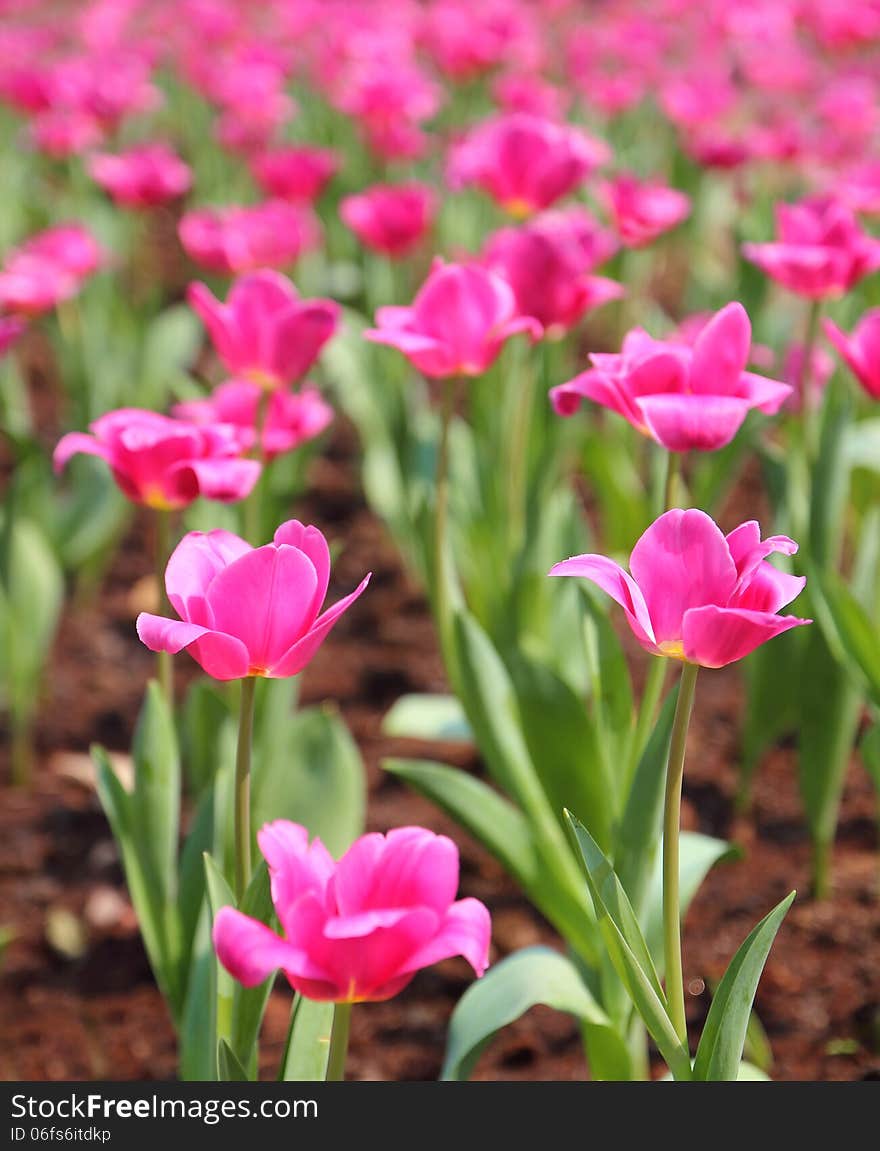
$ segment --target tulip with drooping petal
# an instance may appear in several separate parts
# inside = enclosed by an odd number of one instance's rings
[[[321,434],[333,420],[333,410],[315,387],[305,387],[295,393],[275,388],[269,396],[264,415],[261,435],[258,427],[261,400],[266,391],[258,384],[243,380],[230,380],[218,386],[210,397],[177,404],[172,411],[175,416],[198,424],[224,424],[238,429],[242,446],[246,452],[258,446],[261,458],[268,462],[279,455],[293,450]]]
[[[367,248],[393,258],[402,258],[411,252],[421,241],[432,226],[437,206],[435,191],[426,185],[415,182],[396,185],[374,185],[357,194],[346,197],[340,203],[339,213],[342,220]]]
[[[522,218],[549,207],[578,188],[592,171],[607,160],[610,153],[604,142],[592,138],[572,126],[522,113],[511,113],[496,117],[476,126],[453,148],[448,171],[449,182],[453,189],[476,184],[514,217]]]
[[[742,246],[743,254],[772,278],[794,293],[815,301],[842,295],[863,278],[880,267],[880,242],[862,230],[849,207],[833,197],[812,197],[795,204],[784,204],[777,207],[778,241],[770,243],[747,243]]]
[[[858,322],[849,336],[831,321],[826,319],[823,323],[825,335],[843,359],[867,394],[873,399],[880,400],[880,308],[874,308],[865,313]]]
[[[280,820],[264,825],[258,835],[259,846],[269,865],[272,897],[282,934],[230,907],[221,908],[215,919],[212,936],[220,963],[247,987],[255,986],[280,968],[294,989],[312,1000],[350,1003],[387,1000],[402,991],[420,969],[450,957],[463,956],[480,977],[487,967],[491,925],[488,909],[476,898],[455,899],[459,878],[458,850],[452,840],[419,827],[399,827],[383,835],[374,833],[360,837],[337,863],[317,837],[310,843],[307,829],[297,824]]]
[[[578,209],[540,214],[522,226],[504,228],[490,236],[484,249],[483,260],[487,267],[501,275],[512,287],[520,313],[534,318],[543,326],[545,335],[552,338],[561,336],[578,322],[586,312],[624,294],[624,287],[611,279],[590,274],[597,255],[604,256],[614,249],[614,239],[600,240],[601,231],[584,211]]]
[[[98,153],[89,159],[89,171],[93,179],[121,206],[135,209],[156,206],[181,197],[189,190],[192,180],[191,170],[170,147],[159,142],[137,146],[119,154]]]
[[[574,557],[553,566],[551,576],[581,576],[596,584],[624,608],[628,624],[641,645],[652,654],[710,668],[723,667],[746,656],[759,645],[788,630],[812,621],[777,614],[801,592],[806,579],[782,572],[765,560],[772,553],[791,555],[797,551],[797,544],[786,536],[773,536],[762,541],[757,521],[747,521],[725,536],[715,522],[701,510],[673,510],[665,513],[646,530],[631,552],[629,574],[606,556],[591,554]]]
[[[107,462],[118,485],[127,498],[154,509],[164,511],[185,507],[199,497],[225,502],[233,502],[245,498],[254,487],[261,470],[258,461],[241,458],[243,450],[239,434],[234,427],[221,425],[201,426],[140,409],[118,409],[102,416],[91,425],[91,435],[75,432],[65,435],[56,446],[53,458],[55,470],[61,471],[73,455],[82,453],[99,457]]]
[[[615,179],[600,186],[599,194],[624,247],[635,248],[645,246],[686,219],[690,213],[690,198],[684,193],[658,182],[642,182],[630,173],[621,173]]]
[[[742,305],[732,302],[716,314],[702,329],[692,346],[653,339],[641,329],[632,330],[625,338],[621,354],[592,354],[593,367],[569,382],[550,389],[551,400],[558,415],[572,416],[583,399],[589,399],[624,416],[635,428],[673,452],[717,450],[731,441],[753,407],[768,415],[775,414],[792,392],[790,386],[744,370],[750,354],[751,325]]]
[[[186,648],[207,674],[221,681],[251,677],[286,678],[298,674],[308,663],[345,610],[360,596],[370,579],[368,574],[354,591],[321,614],[329,582],[331,558],[326,540],[318,529],[291,519],[279,527],[272,542],[257,549],[229,531],[190,532],[182,539],[168,561],[165,578],[168,599],[180,617],[179,621],[143,612],[137,619],[138,636],[150,650],[176,653]]]
[[[519,315],[512,287],[498,275],[476,264],[446,264],[438,260],[410,307],[390,306],[378,309],[376,316],[378,327],[363,333],[368,340],[397,348],[426,376],[440,378],[481,375],[494,362],[507,338],[523,331],[536,340],[541,334],[541,326],[534,318]]]
[[[315,362],[322,348],[334,333],[340,314],[339,306],[332,300],[305,300],[300,297],[291,281],[279,272],[266,269],[243,275],[234,282],[226,303],[221,303],[204,284],[196,282],[188,287],[188,301],[206,325],[218,355],[231,374],[273,389],[301,380]]]

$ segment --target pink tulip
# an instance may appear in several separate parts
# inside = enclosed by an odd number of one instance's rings
[[[880,242],[863,232],[849,208],[833,198],[813,198],[791,205],[780,205],[777,209],[778,241],[773,243],[748,243],[743,245],[743,254],[772,278],[791,291],[814,300],[842,295],[864,277],[880,267]]]
[[[321,434],[332,421],[334,412],[316,389],[307,387],[295,393],[277,389],[271,392],[266,407],[260,443],[261,454],[267,460],[293,450]],[[173,410],[174,417],[200,425],[220,423],[238,428],[243,449],[250,452],[257,444],[257,422],[261,396],[266,393],[259,384],[241,380],[230,380],[217,387],[209,398],[177,404]]]
[[[436,211],[436,196],[431,188],[423,184],[413,182],[399,185],[375,185],[358,194],[349,196],[342,200],[339,211],[342,220],[366,247],[393,258],[400,258],[408,254],[419,244],[431,227]]]
[[[171,148],[161,143],[139,145],[119,154],[96,154],[89,160],[89,170],[93,179],[121,206],[131,208],[147,208],[180,198],[190,189],[192,178],[190,169]]]
[[[793,390],[787,385],[744,370],[750,355],[751,325],[742,305],[733,302],[721,310],[703,328],[692,346],[653,339],[640,328],[627,334],[620,355],[592,354],[593,368],[567,383],[551,389],[551,399],[558,415],[573,415],[582,399],[589,399],[620,414],[638,430],[673,452],[718,450],[732,440],[752,407],[770,415],[775,414]]]
[[[610,153],[606,145],[573,127],[521,113],[500,115],[473,128],[453,149],[448,172],[449,183],[454,189],[473,184],[480,187],[513,216],[521,218],[546,208],[578,188],[593,170],[608,159]]]
[[[280,968],[296,991],[317,1001],[354,1002],[386,1000],[401,992],[420,969],[455,956],[464,956],[479,978],[487,968],[491,926],[488,909],[477,899],[455,900],[459,876],[459,854],[452,840],[419,827],[399,827],[384,835],[373,833],[359,838],[337,863],[317,837],[310,845],[307,828],[282,820],[264,825],[258,834],[259,846],[269,865],[272,897],[283,935],[230,907],[221,908],[214,921],[213,940],[220,962],[241,984],[254,987]]]
[[[268,196],[283,200],[314,202],[341,165],[339,154],[333,150],[314,147],[284,147],[270,150],[255,158],[251,165],[254,177],[262,190]]]
[[[653,654],[711,668],[722,667],[746,656],[759,645],[792,628],[813,621],[777,614],[801,592],[806,580],[780,571],[765,561],[773,553],[793,555],[798,544],[783,535],[761,540],[759,523],[749,520],[725,536],[714,521],[700,510],[673,510],[665,513],[648,528],[636,544],[630,556],[630,574],[605,556],[590,554],[574,557],[553,566],[550,576],[582,576],[597,585],[623,607],[629,625],[640,645]]]
[[[358,57],[339,80],[335,102],[340,109],[356,119],[363,131],[370,149],[385,160],[417,158],[425,151],[426,139],[419,126],[434,115],[440,106],[442,95],[441,89],[415,61],[404,58],[392,61],[380,57],[372,58]]]
[[[128,499],[155,509],[173,509],[187,506],[200,496],[223,502],[238,501],[247,496],[255,485],[261,470],[258,461],[240,458],[243,448],[235,428],[220,426],[202,427],[141,409],[120,409],[105,414],[91,425],[91,435],[75,432],[65,435],[56,446],[53,461],[56,472],[61,471],[73,455],[81,453],[104,459],[110,467],[115,481]]]
[[[333,300],[301,300],[292,282],[279,272],[263,270],[241,275],[233,284],[225,304],[217,300],[205,285],[197,282],[188,286],[188,301],[206,325],[218,355],[230,373],[269,388],[278,388],[302,379],[315,362],[322,348],[335,332],[341,310]]]
[[[529,72],[513,72],[498,76],[492,85],[492,94],[501,109],[506,112],[521,112],[551,120],[561,120],[571,100],[569,92],[547,81],[537,74]]]
[[[376,317],[379,328],[364,332],[365,339],[397,348],[427,377],[480,376],[495,361],[506,339],[523,331],[535,339],[540,338],[541,328],[537,320],[518,314],[514,293],[509,284],[496,274],[474,264],[445,264],[438,260],[410,307],[389,306],[378,309]]]
[[[83,282],[101,263],[102,253],[90,232],[80,225],[60,225],[38,234],[19,247],[10,251],[0,273],[0,310],[27,316],[42,314],[77,294]]]
[[[578,322],[587,311],[624,294],[624,288],[613,280],[591,275],[592,255],[604,255],[613,244],[602,247],[601,232],[582,209],[573,209],[569,212],[549,212],[535,217],[522,226],[505,228],[491,235],[482,255],[486,266],[501,275],[512,287],[520,314],[534,317],[544,328],[545,335],[552,338],[561,336]]]
[[[237,274],[261,268],[280,268],[294,263],[304,251],[314,246],[318,233],[318,226],[313,216],[300,205],[274,200],[247,207],[233,206],[220,209],[208,208],[188,212],[182,219],[179,226],[180,240],[189,257],[211,271]]]
[[[150,650],[176,653],[186,648],[207,674],[220,681],[256,676],[280,679],[295,676],[307,665],[340,617],[362,593],[369,581],[369,574],[353,592],[319,615],[331,575],[328,543],[318,529],[291,519],[277,529],[272,543],[255,548],[237,536],[224,530],[187,533],[172,553],[166,571],[166,592],[179,621],[142,612],[137,619],[138,636]]]
[[[856,325],[851,335],[847,334],[831,321],[827,319],[823,321],[825,334],[871,399],[880,400],[880,307],[866,312]]]
[[[656,182],[641,182],[628,172],[599,187],[599,194],[624,247],[637,248],[646,245],[687,218],[690,213],[690,198],[684,193]]]
[[[96,146],[102,140],[103,130],[97,120],[89,114],[76,109],[61,108],[45,112],[34,118],[29,125],[29,135],[35,148],[45,155],[58,159],[63,159],[79,155]]]

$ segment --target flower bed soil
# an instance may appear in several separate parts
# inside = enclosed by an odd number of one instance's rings
[[[13,934],[0,967],[0,1079],[168,1079],[175,1075],[174,1039],[168,1016],[152,979],[125,890],[118,856],[94,789],[87,751],[94,740],[124,754],[153,659],[135,638],[136,584],[149,570],[144,517],[138,517],[95,602],[68,605],[52,659],[38,734],[38,763],[30,790],[6,787],[9,765],[5,741],[0,756],[0,926]],[[866,774],[854,760],[848,779],[834,861],[834,899],[818,905],[809,898],[809,844],[797,794],[795,753],[779,747],[760,765],[751,815],[734,813],[738,728],[743,702],[738,671],[734,668],[702,675],[685,779],[684,824],[738,843],[741,856],[715,868],[686,918],[684,956],[689,1018],[697,1035],[708,1007],[709,992],[750,927],[792,887],[800,894],[776,941],[758,996],[757,1009],[774,1051],[773,1077],[782,1080],[854,1080],[880,1077],[880,915],[875,797]],[[293,511],[346,545],[334,567],[331,601],[350,588],[367,568],[375,572],[369,591],[339,625],[303,676],[303,701],[337,700],[361,749],[368,771],[370,829],[417,822],[454,836],[462,849],[462,894],[484,899],[493,914],[493,960],[528,944],[558,941],[495,861],[430,805],[380,769],[383,756],[425,753],[425,746],[382,737],[380,719],[404,691],[444,691],[444,676],[424,598],[405,572],[386,531],[365,506],[357,484],[357,445],[351,429],[340,420],[326,455],[314,465],[311,496]],[[449,1015],[471,978],[464,961],[449,961],[420,974],[393,1002],[361,1006],[354,1012],[349,1074],[356,1079],[432,1080],[439,1073]],[[538,1007],[499,1036],[477,1064],[477,1079],[581,1079],[587,1074],[576,1027],[568,1017]],[[280,980],[269,1004],[261,1053],[263,1073],[271,1077],[281,1054],[291,996]],[[479,769],[479,763],[460,748],[436,746],[430,755]],[[196,669],[179,660],[179,686]]]

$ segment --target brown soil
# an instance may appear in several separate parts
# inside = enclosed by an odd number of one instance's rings
[[[0,1075],[3,1079],[170,1078],[176,1073],[173,1035],[162,1000],[154,987],[125,891],[115,847],[91,783],[85,752],[93,739],[124,753],[152,661],[134,636],[132,588],[148,570],[142,519],[137,518],[97,601],[68,609],[54,652],[40,728],[37,770],[30,790],[0,789],[0,925],[13,932],[0,971]],[[685,824],[738,842],[743,857],[715,868],[687,918],[684,948],[690,1019],[697,1035],[714,985],[736,947],[761,915],[794,886],[801,893],[774,946],[758,998],[758,1010],[774,1050],[773,1078],[811,1080],[879,1077],[880,929],[875,801],[867,777],[854,763],[847,786],[835,859],[834,900],[818,905],[808,898],[809,848],[797,795],[793,754],[783,747],[769,756],[757,776],[753,815],[734,815],[736,740],[743,700],[737,672],[706,673],[701,684],[685,786]],[[413,821],[453,835],[462,848],[462,894],[483,898],[493,913],[493,959],[535,942],[558,943],[495,861],[432,807],[379,769],[385,755],[424,753],[424,747],[383,738],[379,722],[390,704],[403,692],[443,690],[445,681],[424,599],[405,573],[390,538],[364,505],[357,486],[354,435],[340,422],[327,455],[315,464],[311,497],[295,511],[346,545],[334,568],[333,599],[369,569],[375,574],[369,592],[339,625],[303,677],[304,700],[336,699],[364,755],[369,779],[369,827],[378,830]],[[405,992],[389,1003],[364,1005],[354,1013],[349,1074],[358,1079],[431,1079],[439,1072],[449,1014],[470,980],[465,963],[452,960],[420,974]],[[476,1077],[490,1079],[579,1079],[587,1074],[576,1028],[569,1018],[539,1007],[500,1035],[478,1064]],[[279,985],[267,1012],[261,1061],[270,1076],[281,1054],[290,995]],[[459,748],[432,747],[433,757],[466,763]],[[0,778],[9,778],[4,750]]]

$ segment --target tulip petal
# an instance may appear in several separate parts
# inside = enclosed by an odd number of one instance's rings
[[[253,489],[259,478],[262,468],[260,461],[247,459],[222,458],[187,461],[170,469],[167,474],[166,486],[170,491],[178,492],[189,500],[199,494],[204,498],[221,502],[235,502],[246,498]]]
[[[643,422],[655,440],[670,451],[683,452],[690,450],[714,451],[731,442],[742,424],[749,410],[748,401],[736,397],[683,394],[645,396],[634,401]]]
[[[729,304],[713,315],[698,336],[694,344],[690,375],[690,386],[693,393],[715,397],[736,395],[741,375],[748,361],[751,342],[751,326],[747,313],[741,304],[735,302]]]
[[[324,601],[329,583],[331,564],[329,548],[324,535],[314,526],[306,526],[296,519],[287,521],[278,528],[274,535],[274,544],[279,545],[283,544],[299,548],[311,561],[317,574],[317,583],[312,614],[316,617]]]
[[[165,585],[169,600],[181,619],[213,628],[213,614],[205,598],[208,587],[216,575],[233,561],[251,550],[251,545],[233,533],[220,529],[216,529],[207,533],[191,532],[184,536],[169,558],[165,574]]]
[[[311,560],[296,548],[271,544],[250,551],[219,572],[208,589],[207,596],[217,629],[239,637],[248,650],[251,666],[257,674],[267,674],[277,664],[289,647],[309,631],[314,621],[312,610],[317,583],[317,575]]]
[[[740,395],[747,400],[751,408],[756,408],[766,415],[775,415],[790,397],[794,390],[791,385],[750,372],[743,372],[740,381]]]
[[[644,596],[640,588],[628,573],[607,557],[595,554],[585,554],[557,563],[550,571],[549,576],[577,576],[585,578],[594,583],[609,595],[625,610],[630,625],[640,642],[650,647],[655,643],[652,621]]]
[[[172,620],[149,613],[141,613],[136,620],[136,630],[141,641],[152,651],[167,651],[174,654],[186,648],[207,673],[216,679],[225,681],[244,677],[249,674],[249,660],[247,650],[239,639],[231,635],[190,623]]]
[[[369,583],[369,573],[357,588],[318,617],[310,631],[294,643],[268,671],[269,677],[284,678],[296,675],[306,666],[340,617],[360,595]]]
[[[206,285],[200,282],[192,282],[187,288],[187,302],[204,323],[219,358],[231,371],[235,372],[243,367],[229,309],[217,299]]]
[[[295,906],[308,892],[313,892],[323,904],[328,885],[335,869],[335,861],[317,836],[310,844],[308,829],[289,821],[277,820],[263,825],[257,836],[259,847],[269,866],[272,900],[282,926],[289,937],[295,937]]]
[[[434,938],[407,960],[402,971],[413,972],[439,961],[456,956],[462,956],[471,966],[478,977],[482,976],[488,966],[491,922],[488,910],[482,902],[473,898],[466,898],[451,905],[445,915]]]
[[[781,616],[768,612],[706,605],[688,610],[684,615],[681,631],[684,653],[688,661],[710,668],[723,667],[744,657],[763,643],[784,632],[813,621],[792,616]]]
[[[212,937],[218,959],[227,971],[246,987],[255,987],[278,969],[310,979],[325,980],[328,976],[302,949],[281,938],[265,925],[227,905],[219,910],[214,921]]]
[[[711,518],[701,511],[693,509],[685,511],[675,509],[664,514],[650,526],[637,542],[630,557],[630,570],[644,597],[657,644],[681,639],[682,618],[688,610],[707,604],[726,604],[737,582],[737,570],[723,534]]]
[[[458,851],[451,839],[418,827],[402,827],[391,830],[387,835],[366,835],[357,840],[339,862],[333,884],[337,906],[341,915],[348,916],[379,909],[412,906],[429,906],[442,915],[454,900],[459,878]]]
[[[85,433],[73,432],[62,437],[55,449],[53,455],[53,468],[56,473],[60,473],[74,454],[85,454],[99,457],[110,463],[112,457],[112,453],[109,447],[94,437]]]

